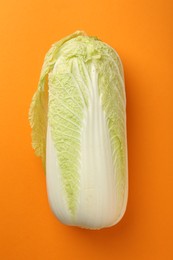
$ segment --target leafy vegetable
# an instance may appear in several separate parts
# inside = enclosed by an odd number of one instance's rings
[[[59,41],[53,45],[46,55],[41,73],[38,89],[34,95],[31,104],[29,114],[30,123],[32,128],[32,143],[37,155],[41,157],[45,168],[48,196],[51,208],[55,214],[63,223],[93,229],[98,229],[113,225],[119,221],[123,215],[126,207],[128,184],[127,161],[126,118],[126,102],[123,69],[121,61],[115,50],[95,37],[89,37],[84,32],[78,31],[73,34]]]

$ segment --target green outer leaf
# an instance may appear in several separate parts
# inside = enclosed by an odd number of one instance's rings
[[[36,155],[41,157],[44,167],[45,168],[46,146],[46,141],[47,119],[47,106],[48,94],[47,77],[49,73],[53,68],[56,61],[59,50],[62,45],[68,40],[81,35],[85,35],[85,33],[81,31],[78,31],[66,37],[54,44],[52,46],[45,56],[44,63],[41,72],[40,79],[38,84],[38,88],[33,97],[32,100],[29,111],[29,119],[30,125],[32,129],[32,146],[35,151]]]

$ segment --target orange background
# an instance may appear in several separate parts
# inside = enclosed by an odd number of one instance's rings
[[[162,259],[169,260],[173,259],[173,114],[173,87],[172,83],[173,65],[173,2],[169,0],[130,0],[90,0],[86,1],[78,0],[61,1],[57,0],[17,0],[0,0],[0,142],[1,146],[0,151],[0,259],[4,260],[69,259],[97,259],[102,260],[123,259]],[[124,64],[127,99],[127,119],[129,163],[129,199],[126,214],[120,223],[111,228],[98,231],[91,231],[62,225],[53,215],[48,205],[45,181],[41,160],[35,156],[31,146],[31,130],[27,119],[29,106],[33,94],[36,89],[44,56],[51,44],[63,37],[79,29],[84,30],[90,35],[96,35],[117,50]]]

